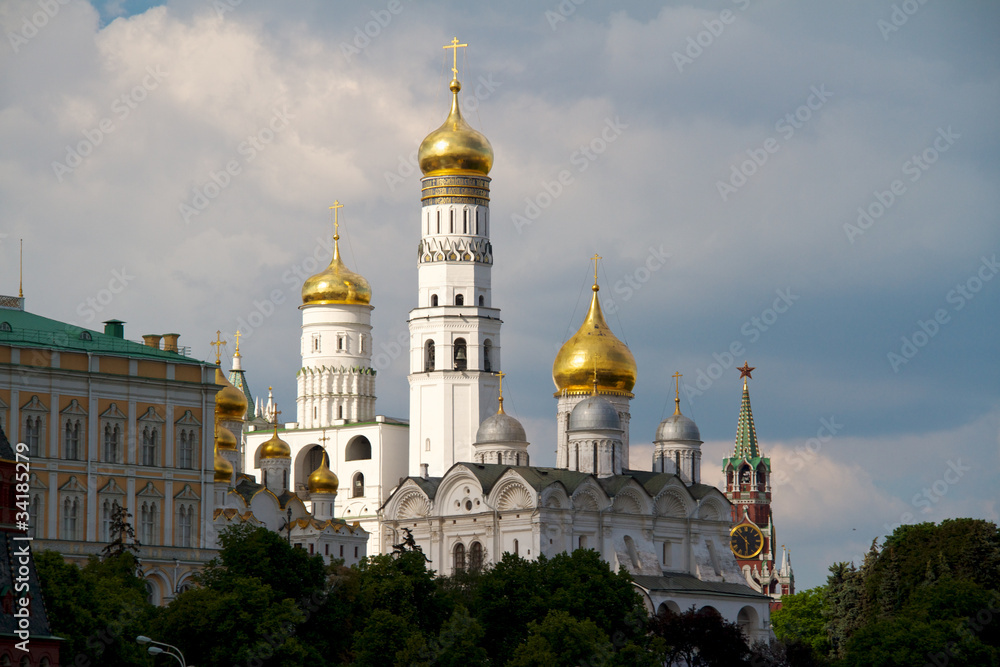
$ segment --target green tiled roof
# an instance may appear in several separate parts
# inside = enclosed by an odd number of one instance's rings
[[[648,575],[632,575],[635,584],[647,590],[668,593],[678,593],[707,594],[711,596],[750,598],[769,600],[769,596],[757,592],[744,583],[735,583],[702,581],[695,576],[687,573],[671,572],[662,576]]]
[[[232,384],[243,393],[247,401],[247,410],[245,418],[247,422],[255,420],[255,404],[245,377],[245,370],[230,370],[228,380]]]
[[[182,363],[199,364],[204,363],[175,352],[168,352],[93,330],[87,329],[17,309],[0,308],[0,344],[45,348],[57,351],[107,353]]]

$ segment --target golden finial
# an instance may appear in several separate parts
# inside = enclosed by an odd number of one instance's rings
[[[503,406],[503,402],[502,387],[503,378],[506,374],[501,371],[495,374],[499,377],[499,396],[498,401],[499,403],[498,414],[504,414]]]
[[[683,376],[679,372],[675,372],[672,376],[675,380],[675,415],[679,415],[681,414],[679,406],[679,379]]]
[[[334,211],[335,220],[334,218],[335,229],[334,240],[339,240],[339,209],[344,207],[344,205],[340,204],[339,200],[335,200],[334,205],[330,206],[329,209]]]
[[[240,357],[239,346],[239,340],[242,334],[238,329],[235,334],[236,345],[235,350],[235,357]]]
[[[598,280],[598,260],[602,259],[602,257],[595,253],[595,255],[591,258],[594,262],[594,283],[592,289],[594,292],[599,291]]]
[[[458,38],[454,37],[451,44],[443,46],[444,49],[453,49],[453,65],[452,70],[453,74],[453,78],[457,80],[457,76],[458,72],[457,67],[457,49],[461,47],[467,47],[469,44],[460,44]]]
[[[745,359],[743,367],[736,368],[741,372],[740,378],[744,380],[744,389],[747,385],[746,378],[752,379],[751,373],[756,367],[750,367]]]
[[[597,388],[598,384],[598,378],[597,361],[600,357],[600,355],[595,355],[594,364],[593,375],[592,392],[592,396],[596,396],[598,392]],[[595,286],[596,289],[596,283]]]
[[[282,413],[281,411],[277,409],[277,405],[278,404],[274,403],[274,409],[272,418],[273,422],[272,421],[274,431],[275,436],[277,433],[279,418]]]
[[[19,298],[24,298],[23,289],[23,239],[20,239],[20,247],[19,270]]]
[[[221,331],[217,329],[217,339],[209,344],[216,348],[216,365],[219,365],[221,362],[221,346],[228,342],[221,339]]]

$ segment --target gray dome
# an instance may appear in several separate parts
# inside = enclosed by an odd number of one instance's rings
[[[700,441],[700,433],[698,428],[694,421],[687,417],[681,414],[674,414],[662,421],[657,430],[655,441]]]
[[[621,422],[616,409],[610,402],[599,396],[591,396],[576,405],[571,412],[569,419],[568,430],[622,430]]]
[[[526,443],[526,432],[519,421],[503,412],[499,412],[484,420],[477,431],[475,444],[500,443]]]

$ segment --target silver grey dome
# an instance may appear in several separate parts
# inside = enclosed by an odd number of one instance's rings
[[[518,420],[503,412],[499,412],[484,420],[477,431],[475,444],[496,443],[526,443],[526,434],[524,428]]]
[[[576,405],[571,412],[569,419],[568,430],[622,430],[621,421],[615,407],[607,400],[599,396],[591,396]]]
[[[662,421],[657,430],[655,441],[700,441],[700,433],[698,428],[694,421],[682,414],[674,414]]]

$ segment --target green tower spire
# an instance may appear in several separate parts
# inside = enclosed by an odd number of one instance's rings
[[[754,369],[745,362],[744,367],[738,369],[741,373],[741,377],[744,381],[741,406],[739,416],[733,458],[740,460],[745,459],[753,459],[760,456],[758,444],[748,391],[747,378],[752,378],[750,374]]]

